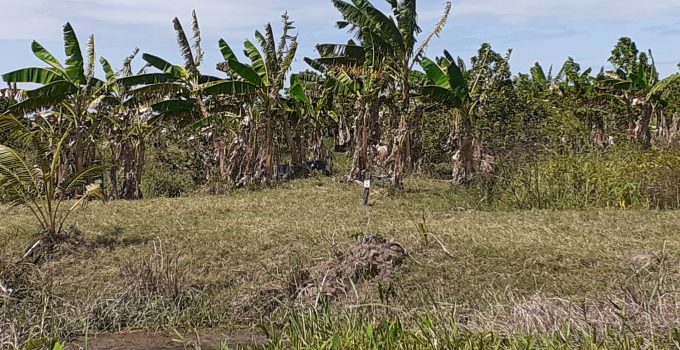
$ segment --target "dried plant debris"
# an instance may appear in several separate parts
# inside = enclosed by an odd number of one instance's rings
[[[4,283],[0,279],[0,297],[5,296],[9,296],[12,294],[13,290],[8,287],[6,287]]]
[[[624,267],[629,268],[636,272],[639,272],[645,270],[651,270],[656,269],[669,262],[672,258],[671,256],[664,252],[659,253],[653,252],[646,252],[637,251],[633,252],[629,252],[621,257],[621,262]]]
[[[403,246],[395,242],[389,242],[382,238],[374,236],[365,236],[360,243],[353,246],[345,253],[316,265],[308,269],[309,279],[299,287],[296,299],[306,305],[317,305],[321,302],[329,302],[338,300],[353,292],[357,285],[369,281],[382,281],[390,277],[406,256],[406,252]]]

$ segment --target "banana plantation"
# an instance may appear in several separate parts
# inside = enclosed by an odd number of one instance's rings
[[[53,169],[41,169],[63,196],[79,195],[83,186],[70,188],[75,193],[65,193],[69,177],[96,179],[109,198],[136,199],[144,197],[141,185],[150,149],[182,148],[186,159],[197,182],[224,181],[238,187],[254,184],[268,186],[284,180],[309,176],[315,163],[331,171],[335,149],[351,156],[351,168],[342,176],[348,180],[363,180],[367,172],[377,172],[395,188],[403,188],[403,177],[420,173],[430,164],[450,163],[453,184],[468,185],[480,174],[492,175],[498,168],[551,149],[603,149],[613,144],[632,142],[644,147],[674,147],[680,142],[678,118],[678,74],[662,80],[656,70],[652,52],[639,52],[631,38],[623,38],[617,43],[608,62],[614,69],[584,69],[570,58],[559,71],[535,65],[529,73],[513,76],[508,62],[512,51],[500,55],[485,43],[469,62],[446,51],[429,59],[425,53],[430,42],[438,39],[451,11],[451,3],[445,4],[439,24],[425,33],[418,25],[415,1],[390,2],[393,13],[383,13],[367,1],[334,2],[343,19],[336,27],[349,33],[346,43],[318,43],[318,57],[297,57],[298,43],[293,20],[284,13],[278,34],[270,23],[241,45],[220,40],[217,44],[225,60],[216,67],[202,67],[204,52],[198,18],[194,12],[189,34],[176,17],[172,23],[184,62],[174,63],[136,49],[117,66],[106,58],[97,56],[95,37],[90,35],[83,46],[69,22],[63,28],[66,62],[59,62],[44,46],[34,41],[30,47],[43,67],[29,67],[1,75],[9,87],[3,91],[2,109],[3,175],[6,196],[26,189],[26,178],[15,176],[16,163],[26,158],[57,161]],[[302,58],[309,69],[291,73],[291,63]],[[234,50],[242,49],[248,60],[240,61]],[[40,86],[29,90],[18,88],[23,82]],[[41,147],[25,147],[28,139]],[[137,60],[144,66],[138,70],[132,69]],[[25,168],[30,178],[36,173]]]
[[[316,43],[313,56],[302,57],[295,20],[285,13],[240,42],[202,40],[200,17],[194,12],[189,23],[171,20],[182,62],[173,62],[131,44],[128,57],[100,57],[95,37],[76,34],[77,23],[63,25],[63,62],[52,53],[62,49],[31,42],[34,60],[28,67],[3,73],[0,94],[0,232],[0,261],[0,293],[0,348],[29,348],[28,338],[53,339],[96,331],[147,330],[257,324],[266,331],[269,348],[387,348],[406,340],[425,348],[457,348],[461,341],[505,348],[515,338],[476,337],[480,329],[507,334],[546,334],[524,324],[505,332],[502,307],[494,305],[477,313],[428,314],[406,322],[380,323],[375,320],[396,318],[393,308],[429,310],[430,297],[440,307],[463,301],[470,309],[481,304],[479,288],[500,289],[489,298],[524,307],[551,292],[577,298],[617,298],[616,311],[593,302],[600,315],[626,315],[596,322],[598,327],[615,323],[623,330],[649,325],[666,332],[679,314],[663,314],[671,304],[658,286],[648,295],[612,294],[608,277],[622,271],[617,258],[643,247],[649,263],[624,280],[641,293],[653,275],[660,284],[680,282],[666,266],[677,246],[669,233],[680,205],[680,72],[662,77],[651,49],[641,48],[629,37],[620,37],[598,67],[585,67],[569,56],[560,66],[511,67],[512,50],[483,43],[472,57],[461,57],[449,50],[434,53],[430,46],[457,39],[442,35],[456,5],[446,0],[434,27],[420,27],[415,0],[391,0],[379,5],[367,0],[330,0],[341,20],[334,24],[344,40]],[[367,273],[347,273],[333,263],[360,258],[361,249],[340,254],[337,241],[365,233],[361,246],[386,252],[380,259],[410,266],[396,275],[401,286],[385,282],[397,265],[369,271],[377,286],[357,287]],[[313,311],[341,300],[353,300],[352,308],[331,320],[317,314],[290,314],[262,326],[288,302],[309,305]],[[546,296],[538,308],[569,313],[571,324],[582,328],[578,342],[611,332],[590,325],[587,303],[573,313]],[[604,348],[636,348],[639,332],[599,344]],[[335,322],[351,328],[343,347],[322,328]],[[171,247],[199,252],[195,260],[168,253],[159,241],[175,242],[187,239]],[[95,266],[85,274],[108,285],[101,290],[84,279],[70,259]],[[298,268],[298,259],[329,255],[329,265]],[[52,272],[38,275],[62,279],[66,289],[38,278],[25,264]],[[219,50],[221,62],[212,67],[205,64],[206,48]],[[154,246],[150,259],[122,264],[139,256],[137,246]],[[298,215],[327,219],[319,233]],[[369,187],[370,205],[361,208],[359,183]],[[102,258],[121,271],[116,275],[96,269]],[[445,340],[436,323],[462,330]],[[492,235],[500,227],[508,228],[480,244],[477,228]],[[330,270],[339,277],[337,285],[325,285]],[[400,292],[407,296],[403,305],[392,306]],[[372,234],[399,238],[403,246]],[[79,294],[81,284],[90,286],[92,294]],[[527,218],[506,213],[527,209]],[[31,234],[21,233],[26,222],[31,222]],[[373,312],[353,314],[367,304]],[[454,271],[464,282],[446,278]],[[556,323],[549,334],[563,334]],[[249,254],[275,249],[264,257]],[[433,295],[420,295],[423,284]],[[184,197],[173,203],[166,197]]]

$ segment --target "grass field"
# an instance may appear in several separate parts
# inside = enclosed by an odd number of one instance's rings
[[[674,323],[680,320],[680,299],[674,294],[680,278],[676,256],[680,248],[680,216],[679,212],[606,210],[585,212],[553,211],[494,212],[470,209],[459,193],[445,182],[412,179],[404,193],[390,195],[386,190],[374,190],[369,208],[361,206],[361,188],[327,178],[313,178],[265,191],[237,191],[225,196],[204,196],[124,202],[94,203],[71,218],[82,236],[78,242],[67,245],[36,267],[14,266],[8,282],[18,297],[1,301],[0,322],[18,334],[67,338],[87,333],[139,330],[158,331],[202,329],[253,330],[258,323],[269,330],[270,346],[311,348],[336,342],[337,348],[363,348],[374,335],[359,335],[361,342],[350,339],[362,325],[400,318],[399,327],[415,343],[428,347],[450,348],[458,328],[474,334],[492,332],[501,338],[478,338],[510,347],[501,336],[553,336],[568,330],[580,340],[585,334],[630,333],[635,340],[629,345],[654,344],[658,336],[667,345],[673,342]],[[401,243],[409,255],[386,281],[366,281],[319,313],[302,310],[294,316],[286,292],[300,271],[338,256],[368,233]],[[3,269],[11,265],[35,239],[36,228],[28,212],[0,210],[0,250]],[[434,347],[430,336],[436,324],[445,328]],[[316,320],[318,327],[299,328],[299,320]],[[623,347],[623,343],[602,344],[606,347]]]

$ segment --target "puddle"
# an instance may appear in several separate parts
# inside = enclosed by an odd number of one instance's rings
[[[170,350],[199,349],[208,350],[235,349],[263,349],[266,342],[266,338],[260,335],[244,333],[240,334],[199,333],[199,342],[196,341],[196,336],[191,334],[186,334],[184,339],[179,340],[177,336],[172,336],[152,334],[141,332],[135,333],[90,335],[86,342],[84,337],[78,338],[67,347],[67,349],[74,350]],[[196,346],[198,342],[200,347]]]

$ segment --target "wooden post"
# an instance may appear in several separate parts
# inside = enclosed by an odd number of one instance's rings
[[[370,191],[371,185],[371,174],[367,172],[364,177],[364,181],[363,186],[364,184],[363,200],[363,204],[364,206],[368,206],[369,202]]]

